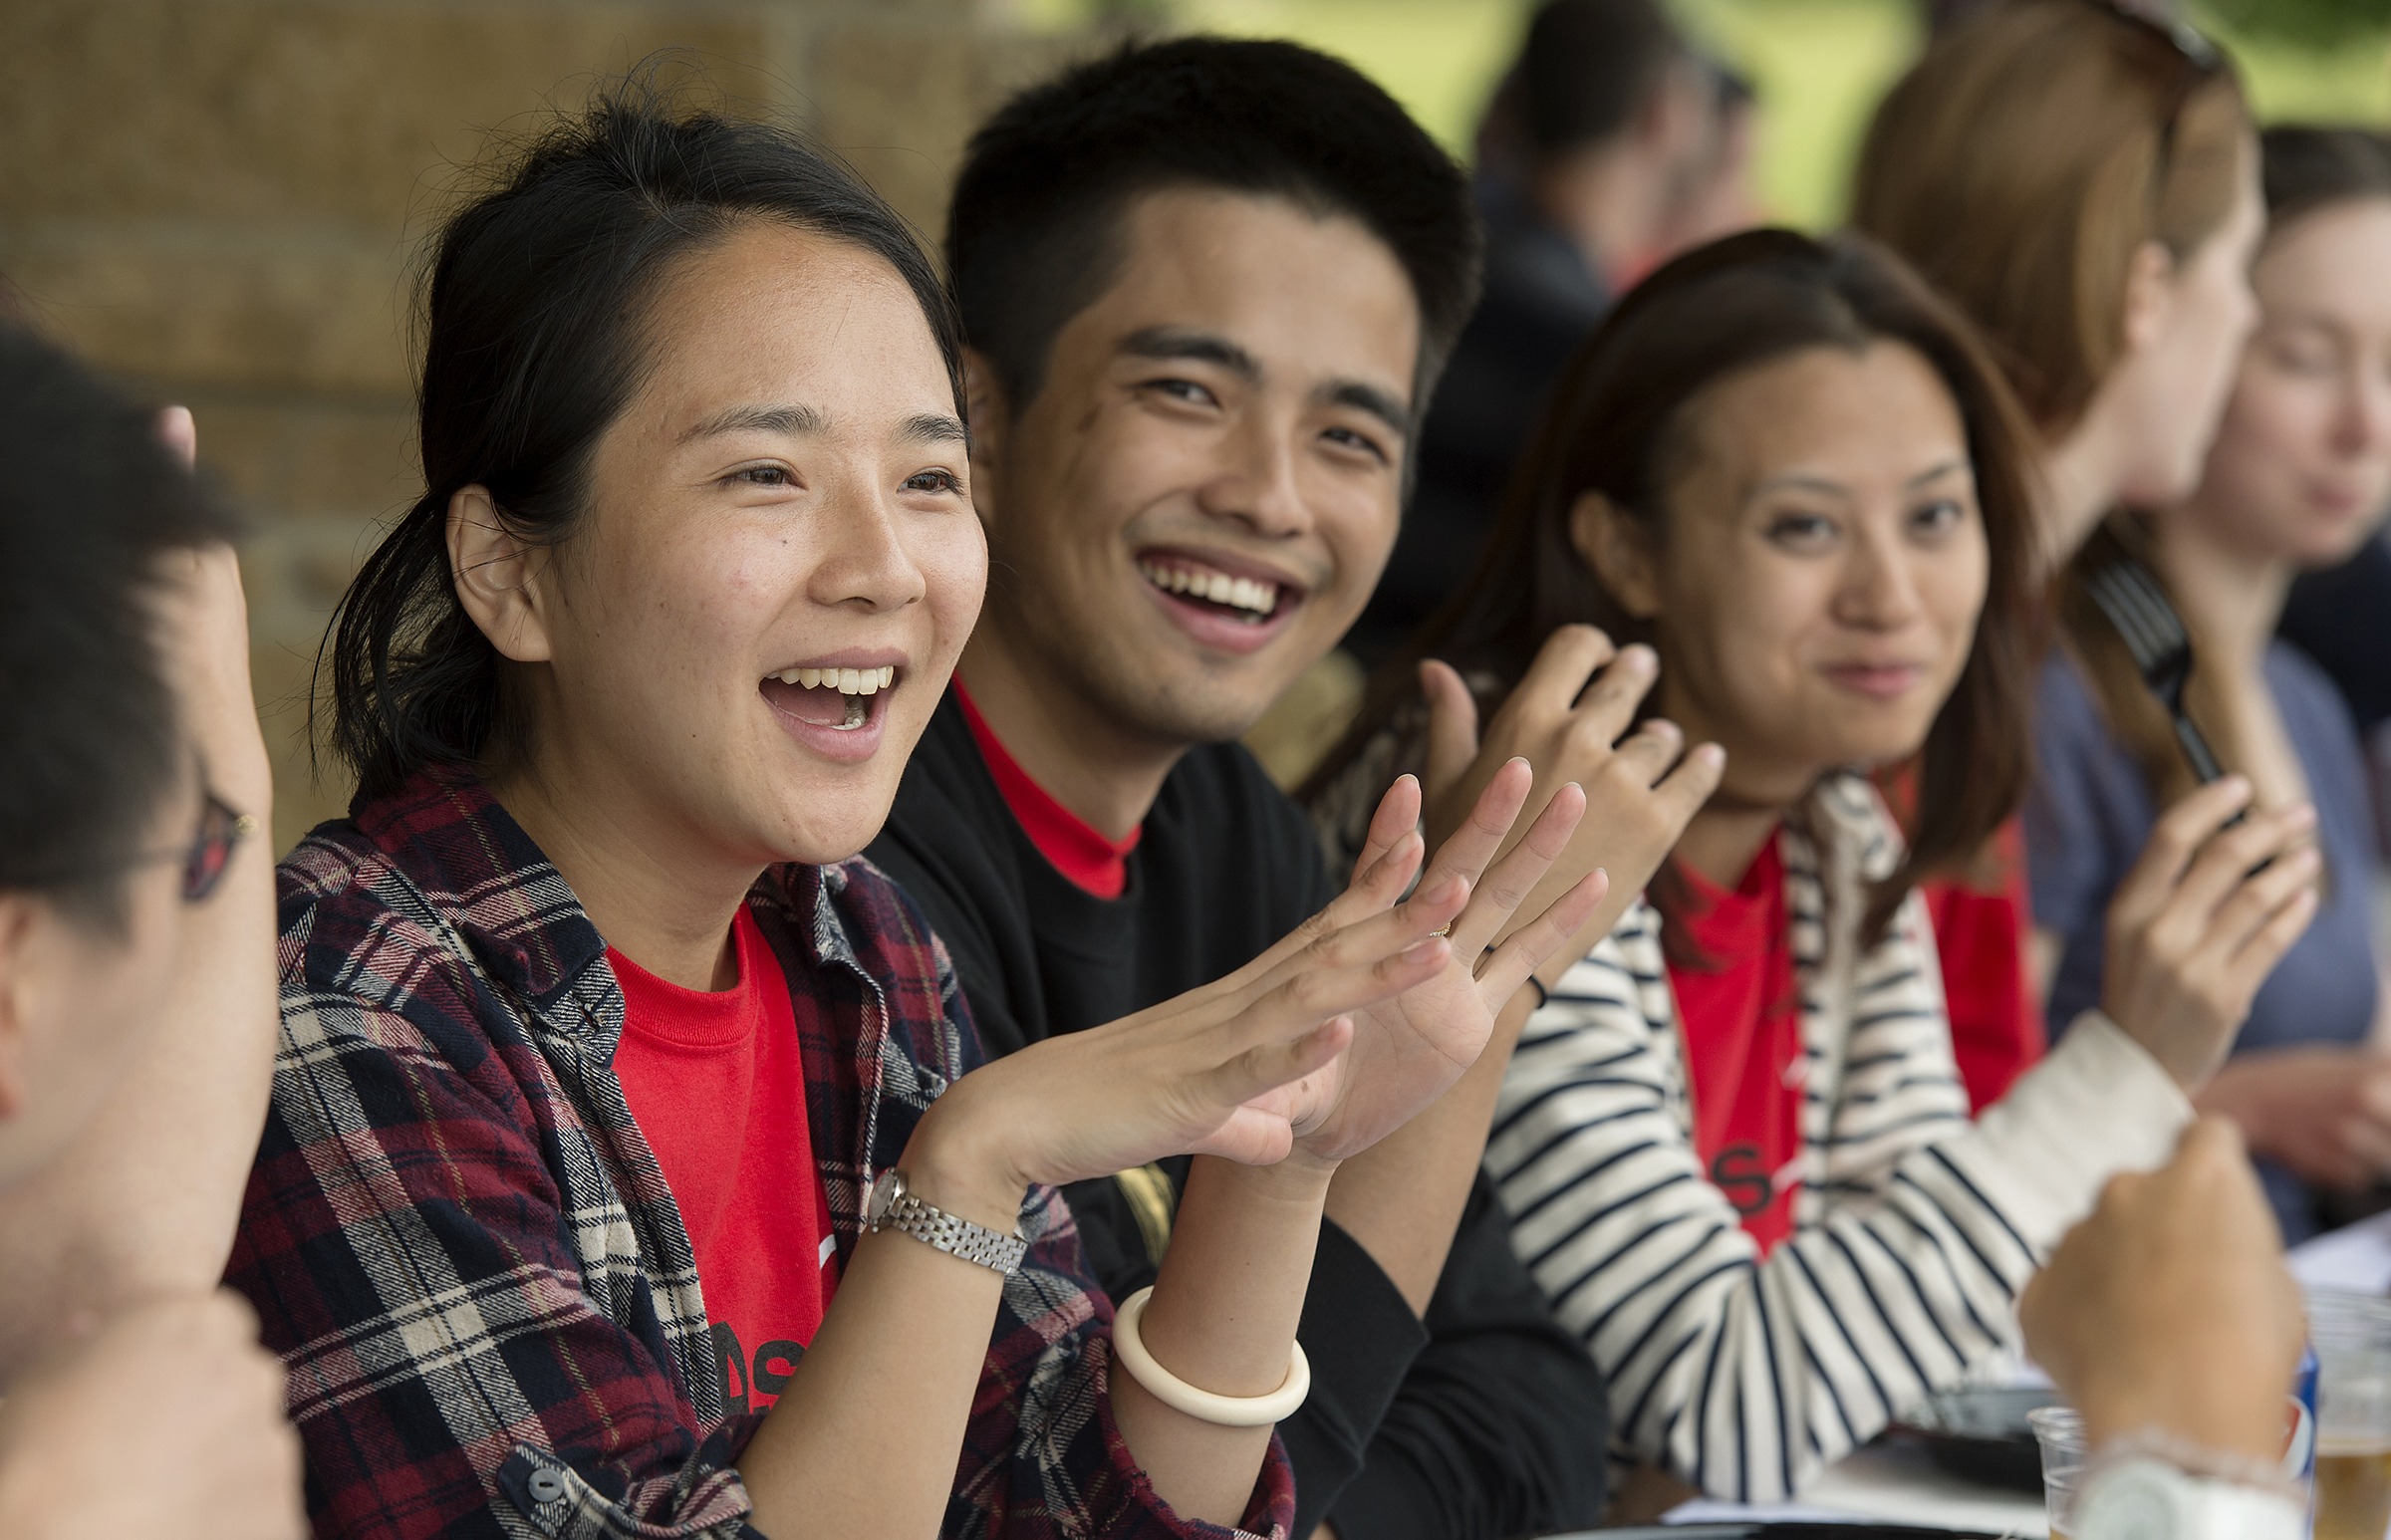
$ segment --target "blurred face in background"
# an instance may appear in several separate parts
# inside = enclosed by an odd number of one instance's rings
[[[1697,153],[1690,156],[1681,188],[1674,198],[1652,258],[1655,266],[1678,254],[1763,222],[1763,212],[1754,177],[1757,122],[1756,103],[1748,90],[1720,79],[1714,86],[1708,128]]]
[[[2243,157],[2231,211],[2220,228],[2180,259],[2169,260],[2155,243],[2146,244],[2129,284],[2125,321],[2127,350],[2098,390],[2113,406],[2119,456],[2117,500],[2133,507],[2163,507],[2182,501],[2199,484],[2205,457],[2225,408],[2243,349],[2258,318],[2249,270],[2264,227],[2264,208],[2257,177],[2256,142]]]
[[[2305,213],[2270,237],[2253,273],[2261,319],[2234,380],[2231,397],[2199,491],[2179,516],[2195,522],[2214,538],[2257,559],[2289,561],[2303,568],[2333,565],[2349,556],[2391,510],[2391,199],[2367,198],[2334,203]]]

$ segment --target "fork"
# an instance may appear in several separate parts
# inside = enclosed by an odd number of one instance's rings
[[[2090,560],[2084,582],[2088,594],[2126,645],[2147,687],[2168,711],[2176,737],[2197,780],[2204,785],[2218,780],[2223,772],[2215,753],[2185,709],[2184,698],[2193,667],[2193,648],[2186,625],[2146,564],[2105,528],[2086,546]]]

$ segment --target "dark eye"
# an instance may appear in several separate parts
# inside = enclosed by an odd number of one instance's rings
[[[956,475],[948,470],[934,468],[919,471],[907,478],[903,485],[905,490],[938,495],[959,494],[962,490],[962,483]]]
[[[1176,401],[1192,405],[1210,406],[1218,404],[1217,397],[1206,386],[1192,381],[1176,378],[1164,378],[1147,382],[1142,388],[1162,394]]]
[[[1322,437],[1341,447],[1363,453],[1383,464],[1392,463],[1392,457],[1386,448],[1370,435],[1351,428],[1339,426],[1326,429]]]
[[[728,480],[750,485],[777,488],[793,485],[793,480],[787,468],[779,465],[766,464],[744,467],[729,474]]]
[[[2324,377],[2334,373],[2338,362],[2328,350],[2312,342],[2296,342],[2280,345],[2273,351],[2278,362],[2288,373],[2310,377]]]
[[[1949,498],[1926,504],[1913,512],[1911,519],[1913,526],[1923,533],[1939,535],[1957,527],[1966,519],[1966,510],[1960,502]]]
[[[1821,546],[1831,541],[1837,531],[1833,521],[1824,515],[1799,512],[1783,512],[1772,516],[1765,527],[1766,537],[1774,543],[1798,548]]]

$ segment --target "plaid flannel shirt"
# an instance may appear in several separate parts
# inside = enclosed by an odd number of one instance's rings
[[[280,867],[281,1038],[270,1114],[229,1272],[290,1372],[290,1411],[307,1449],[307,1499],[318,1534],[363,1537],[755,1537],[735,1461],[764,1413],[726,1414],[691,1243],[665,1179],[611,1068],[625,1007],[598,933],[560,875],[476,779],[436,772],[312,834]],[[802,1047],[810,1126],[843,1264],[858,1240],[871,1172],[895,1163],[928,1104],[980,1056],[944,951],[892,882],[859,861],[769,872],[748,900],[790,980]],[[1006,1285],[942,1531],[955,1536],[1146,1540],[1240,1533],[1179,1517],[1156,1495],[1114,1426],[1106,1389],[1111,1305],[1088,1276],[1066,1206],[1042,1187],[1023,1206],[1029,1259]],[[1274,1438],[1244,1527],[1283,1540],[1292,1514],[1292,1476]]]

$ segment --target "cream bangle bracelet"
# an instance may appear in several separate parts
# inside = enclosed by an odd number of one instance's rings
[[[1285,1379],[1277,1390],[1264,1396],[1241,1398],[1213,1394],[1190,1385],[1161,1366],[1145,1348],[1140,1330],[1141,1317],[1153,1291],[1150,1285],[1119,1302],[1113,1329],[1114,1351],[1123,1368],[1148,1392],[1169,1407],[1198,1420],[1225,1426],[1263,1426],[1281,1421],[1300,1407],[1308,1394],[1311,1378],[1308,1362],[1299,1342],[1291,1344],[1291,1356]]]

